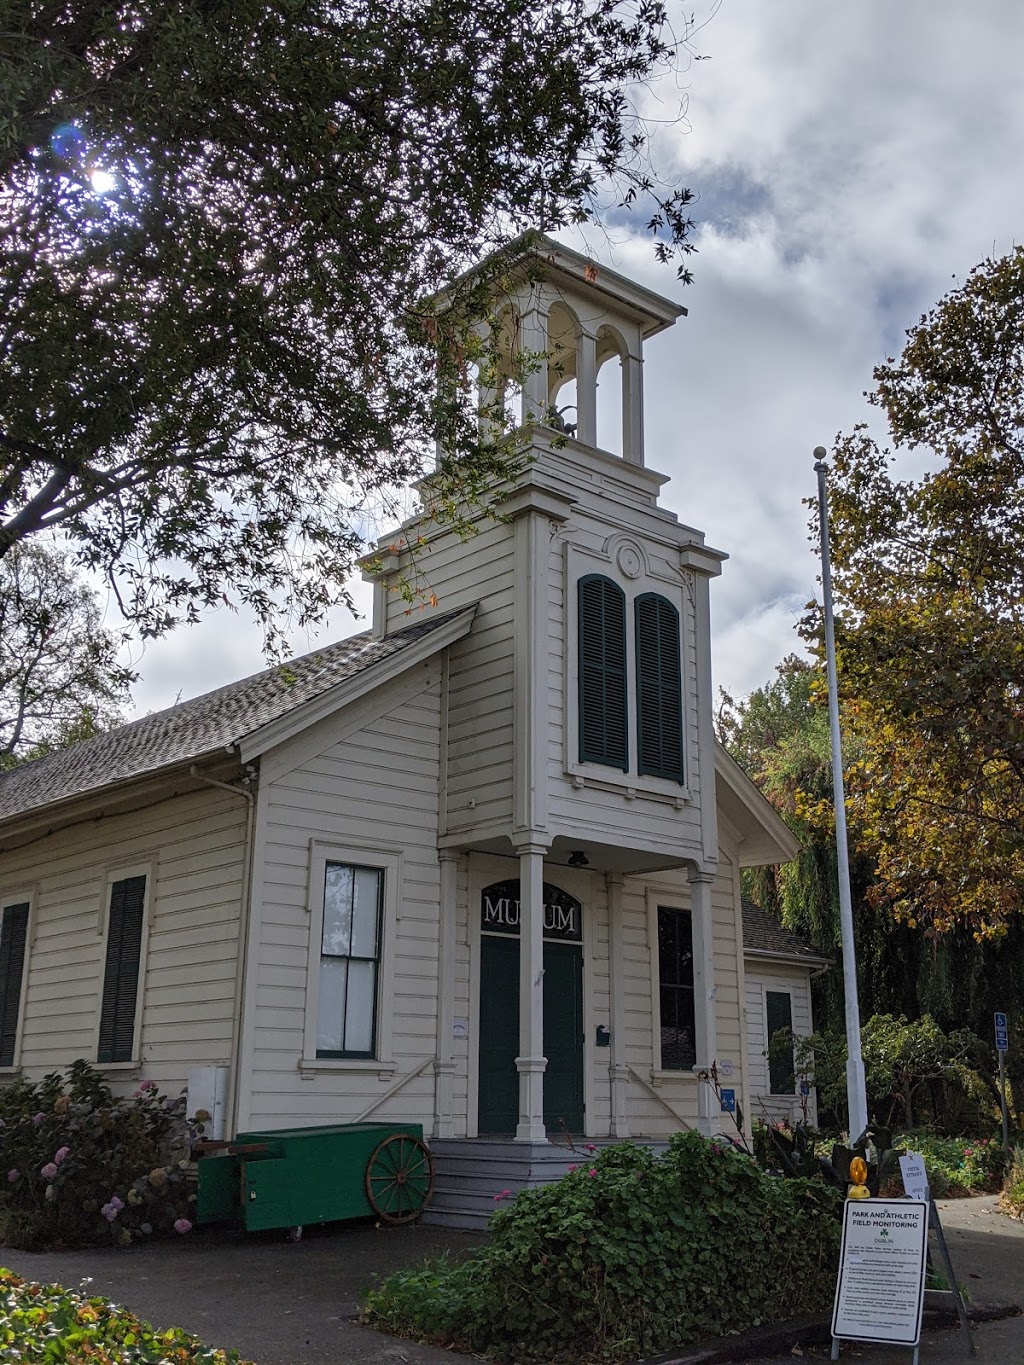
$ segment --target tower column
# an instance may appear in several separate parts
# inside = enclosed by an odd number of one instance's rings
[[[582,329],[577,345],[577,425],[576,438],[585,445],[595,446],[597,442],[597,384],[596,337]]]
[[[634,354],[626,354],[622,360],[622,378],[623,422],[622,445],[623,457],[626,462],[642,466],[644,461],[642,358]]]

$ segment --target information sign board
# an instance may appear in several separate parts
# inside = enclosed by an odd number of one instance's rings
[[[996,1047],[997,1051],[1002,1052],[1008,1051],[1008,1034],[1007,1017],[1005,1013],[1001,1012],[996,1012],[994,1016]]]
[[[736,1096],[735,1089],[728,1089],[724,1088],[720,1090],[721,1112],[736,1113]]]
[[[928,1202],[930,1198],[930,1190],[923,1154],[910,1152],[900,1157],[899,1161],[905,1194],[909,1199]]]
[[[924,1289],[928,1217],[928,1204],[922,1201],[872,1199],[850,1200],[845,1205],[840,1265],[831,1330],[834,1338],[912,1347],[919,1345]]]

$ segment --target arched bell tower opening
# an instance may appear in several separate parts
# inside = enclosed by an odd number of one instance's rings
[[[624,405],[626,345],[624,339],[613,326],[605,325],[599,329],[596,342],[597,383],[596,406],[596,434],[595,443],[600,449],[619,456],[623,456],[627,441],[626,416]]]

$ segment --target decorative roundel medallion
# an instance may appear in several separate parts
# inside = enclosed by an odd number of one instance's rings
[[[623,544],[618,549],[616,558],[618,566],[623,575],[630,579],[636,579],[642,573],[643,561],[637,548],[630,544]]]

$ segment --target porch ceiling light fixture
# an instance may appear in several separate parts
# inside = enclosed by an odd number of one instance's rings
[[[580,868],[589,866],[589,860],[583,850],[575,850],[570,853],[568,860],[568,866],[574,868]]]

